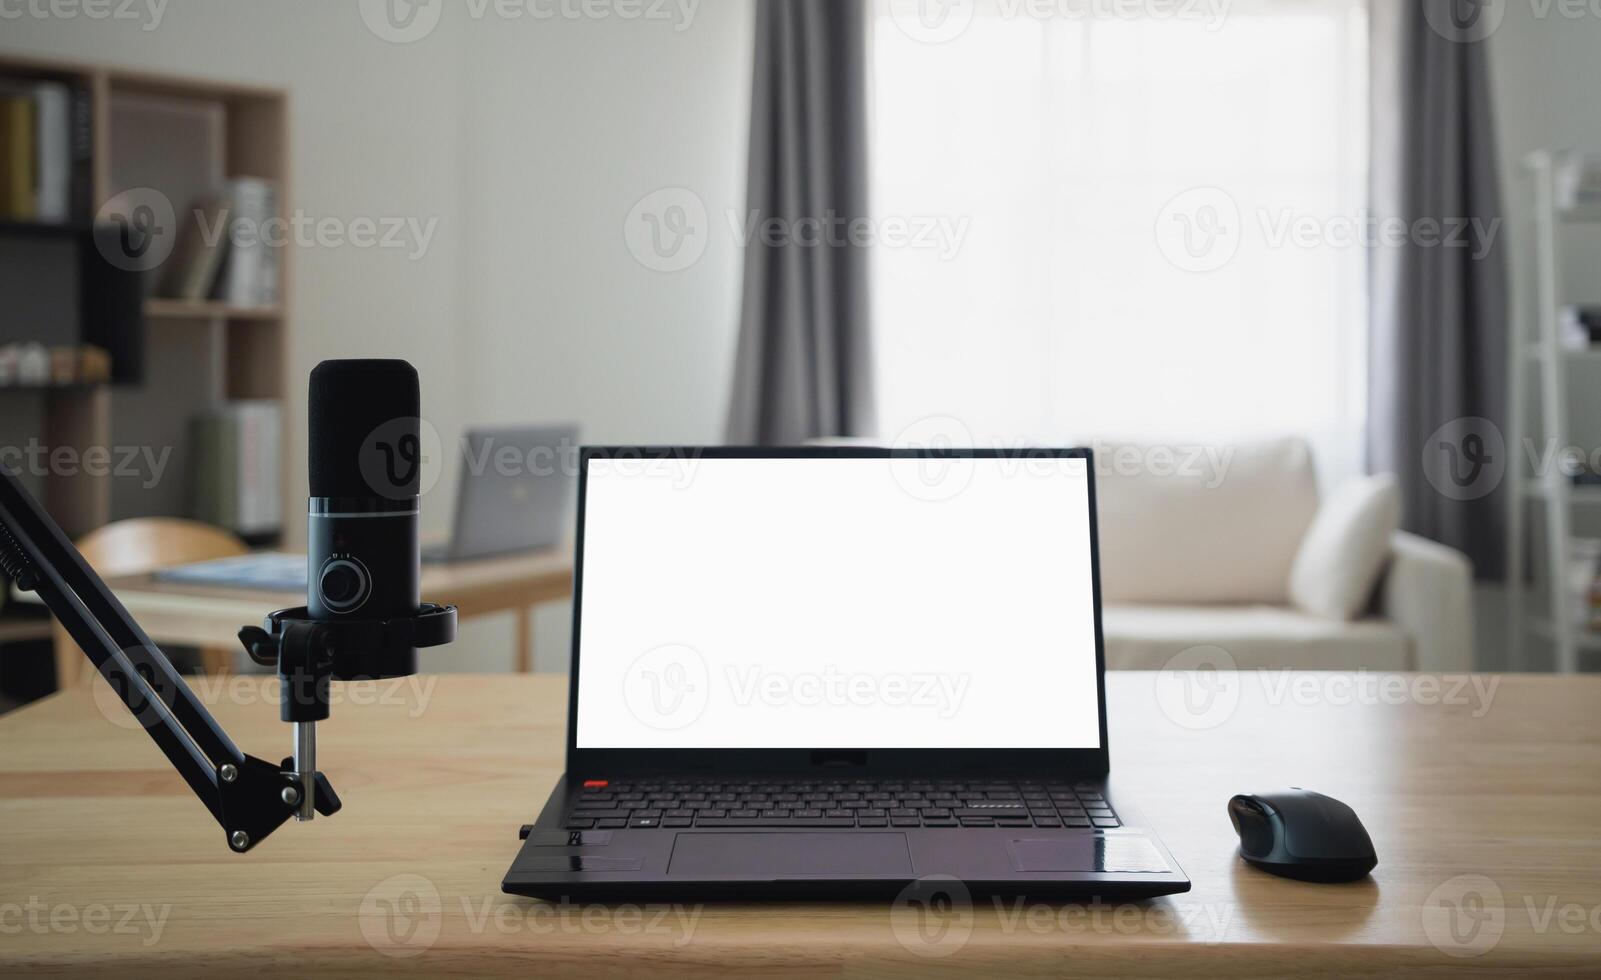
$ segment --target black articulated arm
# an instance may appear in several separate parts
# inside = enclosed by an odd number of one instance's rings
[[[126,611],[61,530],[9,470],[0,465],[0,566],[20,589],[36,592],[223,828],[230,848],[240,853],[249,849],[298,812],[308,775],[292,771],[288,760],[278,766],[240,752],[164,655]],[[316,811],[328,815],[338,810],[339,800],[317,772],[314,797]]]

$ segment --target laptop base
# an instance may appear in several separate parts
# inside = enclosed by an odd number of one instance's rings
[[[581,781],[564,778],[558,783],[502,881],[504,892],[538,898],[604,901],[802,899],[890,899],[943,881],[956,896],[1022,896],[1068,900],[1130,901],[1189,891],[1189,879],[1132,803],[1117,798],[1109,782],[1095,781],[1122,819],[1116,828],[934,826],[811,828],[570,828],[565,825],[587,789]]]
[[[968,897],[1024,895],[1039,898],[1127,901],[1189,891],[1191,884],[1157,839],[1141,830],[1091,831],[1013,830],[1002,828],[921,828],[904,831],[830,830],[757,831],[533,831],[502,882],[504,892],[538,898],[605,901],[801,899],[893,899],[913,888],[944,881],[950,890]]]

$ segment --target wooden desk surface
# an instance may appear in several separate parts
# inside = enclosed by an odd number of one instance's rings
[[[1243,673],[1210,702],[1199,683],[1186,709],[1174,674],[1111,674],[1109,684],[1114,768],[1195,883],[1193,892],[1135,905],[973,905],[920,934],[908,910],[883,903],[566,907],[502,895],[497,884],[517,848],[516,827],[532,818],[560,772],[566,681],[558,676],[441,676],[349,689],[322,728],[321,758],[346,807],[333,818],[284,827],[249,855],[232,856],[209,817],[141,733],[125,730],[121,704],[88,690],[66,691],[0,720],[0,974],[116,968],[122,974],[208,977],[244,968],[349,974],[686,975],[1058,975],[1099,973],[1178,976],[1518,973],[1601,974],[1601,678],[1515,676],[1441,680],[1427,675],[1270,674]],[[1344,798],[1363,816],[1381,859],[1369,882],[1316,886],[1274,878],[1241,866],[1224,806],[1232,792],[1301,784]],[[259,678],[206,679],[213,709],[244,750],[265,758],[287,753],[289,736]]]

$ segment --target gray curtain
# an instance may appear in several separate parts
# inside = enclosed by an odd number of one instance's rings
[[[757,10],[745,227],[754,231],[746,245],[742,308],[727,439],[735,444],[791,444],[813,437],[872,434],[874,428],[866,248],[851,244],[851,222],[867,219],[866,14],[862,0],[759,0]]]
[[[1500,578],[1504,563],[1505,488],[1488,476],[1481,485],[1447,483],[1440,477],[1461,453],[1483,460],[1488,452],[1506,454],[1515,447],[1493,448],[1506,427],[1508,285],[1486,44],[1471,16],[1476,7],[1457,5],[1457,0],[1377,0],[1372,4],[1372,207],[1375,218],[1403,218],[1409,228],[1449,230],[1464,221],[1478,221],[1478,232],[1466,228],[1467,246],[1409,233],[1405,244],[1379,244],[1370,251],[1369,469],[1397,474],[1403,497],[1403,527],[1467,552],[1481,577]],[[1487,474],[1497,474],[1516,461],[1509,455],[1488,462]]]

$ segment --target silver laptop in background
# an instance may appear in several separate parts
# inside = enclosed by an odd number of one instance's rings
[[[453,529],[448,543],[423,548],[424,561],[449,562],[551,547],[559,543],[570,524],[569,510],[575,486],[578,428],[574,425],[470,429],[462,442],[461,477],[457,488]]]

